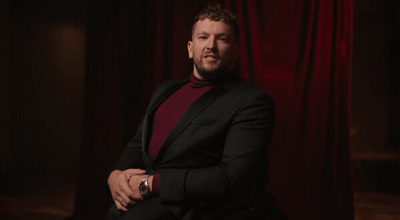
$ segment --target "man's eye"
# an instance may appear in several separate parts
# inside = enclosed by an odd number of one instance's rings
[[[199,40],[200,39],[204,40],[207,39],[207,36],[199,36]]]
[[[224,37],[220,37],[219,40],[225,42],[228,40]]]

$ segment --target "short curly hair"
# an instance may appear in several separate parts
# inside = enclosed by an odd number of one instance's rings
[[[212,21],[222,21],[232,27],[233,27],[235,38],[237,42],[239,38],[239,25],[236,16],[232,13],[222,8],[220,5],[212,6],[209,5],[203,10],[198,14],[195,16],[192,28],[192,37],[194,32],[196,25],[198,21],[202,21],[206,19],[210,19]]]

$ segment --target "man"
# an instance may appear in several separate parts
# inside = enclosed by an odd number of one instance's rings
[[[231,70],[238,57],[238,37],[239,29],[236,19],[231,13],[217,6],[207,8],[196,16],[192,31],[192,39],[187,46],[189,56],[193,61],[193,73],[189,79],[167,81],[158,88],[151,99],[146,115],[136,134],[124,150],[108,178],[108,182],[114,203],[109,212],[109,219],[218,219],[227,215],[234,209],[256,203],[264,200],[264,192],[267,182],[267,150],[271,136],[275,113],[273,100],[267,93],[244,80],[238,78]]]

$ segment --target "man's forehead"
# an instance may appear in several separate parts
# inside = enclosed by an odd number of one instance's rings
[[[211,28],[213,28],[219,31],[224,32],[228,32],[231,30],[231,26],[229,24],[225,23],[223,19],[218,21],[214,21],[209,19],[210,18],[206,18],[202,20],[197,21],[194,28],[194,32],[204,32],[210,29]]]
[[[196,24],[203,23],[221,23],[226,25],[229,26],[224,20],[225,19],[217,20],[213,20],[209,18],[205,18],[200,20],[199,19],[196,23]]]

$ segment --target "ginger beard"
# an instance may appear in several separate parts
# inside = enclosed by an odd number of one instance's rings
[[[231,67],[233,64],[233,60],[232,58],[225,60],[223,60],[218,54],[214,54],[204,53],[199,57],[197,59],[195,55],[193,60],[194,64],[194,65],[199,75],[203,77],[205,79],[211,81],[213,81],[222,76],[231,69]]]

